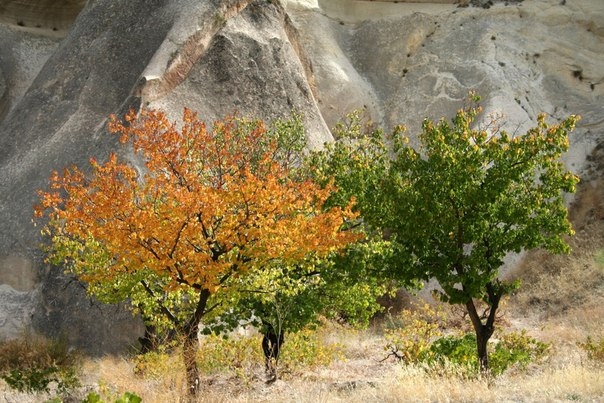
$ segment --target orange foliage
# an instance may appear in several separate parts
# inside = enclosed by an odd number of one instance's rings
[[[100,242],[113,259],[108,267],[87,274],[85,281],[111,280],[117,276],[144,269],[172,279],[168,287],[190,286],[197,290],[206,289],[213,292],[229,279],[272,259],[297,260],[312,252],[322,255],[342,247],[358,238],[358,234],[341,230],[345,221],[355,218],[350,208],[334,208],[324,211],[323,204],[334,189],[330,186],[323,188],[309,180],[294,180],[290,174],[290,164],[275,158],[279,151],[277,141],[270,136],[262,123],[231,117],[215,123],[210,131],[191,110],[185,109],[182,122],[179,126],[169,122],[164,113],[151,110],[127,114],[124,123],[112,116],[109,127],[111,132],[120,136],[120,142],[130,145],[141,161],[140,166],[120,161],[114,153],[103,164],[91,158],[92,174],[88,175],[76,167],[51,175],[49,191],[40,191],[40,204],[35,211],[38,216],[47,215],[53,223],[59,223],[61,235],[81,240],[91,237]]]

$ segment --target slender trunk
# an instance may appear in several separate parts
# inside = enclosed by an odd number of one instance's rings
[[[480,330],[481,331],[476,332],[477,348],[480,372],[483,373],[487,373],[490,367],[489,364],[489,358],[487,348],[488,342],[493,332],[489,332],[484,325]]]
[[[185,335],[183,346],[183,357],[186,373],[186,379],[189,397],[196,397],[199,393],[199,371],[196,359],[198,347],[197,331],[192,331]]]
[[[189,398],[192,400],[198,396],[200,389],[199,371],[196,358],[199,347],[198,332],[201,319],[205,313],[208,299],[211,292],[207,289],[201,289],[197,306],[195,312],[183,328],[184,341],[183,342],[183,357],[186,373],[186,378]]]
[[[265,367],[268,378],[267,382],[269,383],[274,382],[277,378],[277,368],[279,356],[282,344],[284,343],[284,336],[281,330],[276,331],[272,325],[266,322],[262,322],[264,323],[262,346],[265,358]]]
[[[499,303],[490,306],[490,311],[486,323],[483,324],[480,316],[477,311],[473,300],[468,300],[465,305],[475,332],[477,344],[477,354],[481,373],[487,373],[489,370],[489,360],[487,347],[488,342],[494,331],[494,326],[495,314]]]

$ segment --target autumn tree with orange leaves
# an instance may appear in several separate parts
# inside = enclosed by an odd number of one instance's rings
[[[325,208],[325,202],[334,190],[332,185],[321,186],[295,173],[306,140],[299,117],[277,123],[268,128],[261,122],[232,117],[216,122],[209,129],[192,111],[185,109],[182,120],[178,125],[169,121],[163,112],[146,109],[139,114],[131,112],[122,121],[112,116],[109,131],[120,136],[120,142],[133,151],[134,157],[127,161],[112,153],[104,163],[91,158],[89,171],[73,167],[51,174],[49,191],[40,191],[40,201],[35,215],[47,218],[43,232],[50,237],[49,261],[68,269],[87,284],[90,293],[107,302],[129,300],[154,324],[161,323],[183,336],[183,352],[189,393],[197,395],[199,375],[195,359],[198,349],[198,327],[205,317],[224,309],[229,293],[237,291],[250,274],[257,284],[266,267],[274,267],[276,261],[286,265],[304,259],[311,254],[316,257],[325,256],[358,239],[358,234],[345,228],[356,217],[349,206]]]

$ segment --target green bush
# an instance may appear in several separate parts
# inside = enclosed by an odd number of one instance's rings
[[[460,368],[463,373],[473,373],[477,371],[478,367],[478,361],[476,349],[476,339],[474,334],[469,333],[462,336],[448,336],[442,337],[434,341],[430,346],[427,352],[422,355],[418,360],[432,364],[441,364],[450,363]]]
[[[505,334],[496,344],[489,346],[489,361],[491,373],[498,376],[512,366],[516,366],[524,370],[529,363],[545,357],[550,345],[539,341],[527,335],[525,331]],[[459,367],[467,375],[477,374],[479,366],[476,348],[476,338],[474,334],[469,333],[462,336],[449,336],[438,339],[430,346],[429,353],[422,355],[421,360],[431,363],[441,363],[447,362]]]
[[[0,344],[0,377],[12,388],[22,392],[32,393],[39,392],[49,392],[53,384],[58,392],[63,393],[72,388],[79,386],[79,381],[76,374],[79,357],[68,349],[66,342],[62,340],[51,341],[27,334],[20,339],[7,341]]]
[[[125,392],[122,396],[115,400],[114,403],[141,403],[142,399],[134,393],[129,392]],[[95,392],[90,392],[87,396],[81,403],[104,403],[99,394]]]
[[[2,378],[10,387],[21,392],[33,393],[36,392],[50,392],[50,385],[55,382],[58,393],[63,393],[74,387],[79,386],[79,381],[73,368],[64,369],[54,366],[42,368],[33,367],[19,370],[14,369],[3,375]]]
[[[494,351],[490,353],[490,357],[492,370],[495,374],[500,374],[513,365],[523,369],[529,364],[544,358],[549,350],[550,344],[539,341],[527,335],[525,330],[518,332],[513,332],[505,334],[495,346]]]
[[[398,359],[408,363],[415,363],[427,360],[430,355],[430,346],[435,339],[442,336],[441,328],[445,326],[446,322],[444,313],[437,308],[433,308],[428,303],[422,306],[418,306],[413,309],[405,309],[396,317],[391,319],[391,327],[385,330],[385,336],[388,342],[386,348],[390,355],[394,356]]]
[[[586,341],[583,343],[577,343],[583,350],[587,352],[588,358],[592,360],[604,363],[604,336],[599,338],[598,340],[594,340],[591,336],[588,336]]]

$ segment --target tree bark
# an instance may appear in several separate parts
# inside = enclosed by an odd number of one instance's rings
[[[196,359],[198,347],[197,331],[192,331],[185,335],[183,346],[183,357],[186,373],[186,378],[188,394],[191,398],[197,397],[199,393],[199,371]]]
[[[263,321],[264,326],[263,333],[262,346],[265,358],[265,367],[268,378],[267,383],[274,382],[277,378],[277,366],[281,347],[284,342],[284,335],[280,328],[277,332],[271,324]]]
[[[489,304],[489,315],[487,318],[486,323],[483,323],[481,318],[472,299],[466,302],[466,308],[471,320],[476,335],[477,347],[477,352],[479,363],[481,373],[489,373],[489,359],[487,347],[488,346],[488,342],[494,332],[494,325],[499,302],[501,295],[490,291],[494,288],[487,286],[487,292]]]
[[[493,329],[489,330],[484,324],[479,331],[476,331],[477,349],[479,363],[480,373],[488,373],[490,367],[489,362],[488,349],[487,351],[488,342],[493,333]]]
[[[211,293],[208,289],[201,289],[197,306],[194,314],[185,325],[183,329],[184,340],[183,343],[183,360],[185,365],[187,386],[189,398],[193,401],[199,395],[200,389],[199,369],[197,363],[197,354],[199,347],[198,332],[201,319],[205,313],[208,299]]]

